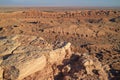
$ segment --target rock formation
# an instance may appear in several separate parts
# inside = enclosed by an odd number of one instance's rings
[[[28,76],[33,74],[39,71],[44,71],[45,67],[49,67],[48,66],[53,68],[54,76],[56,75],[61,71],[63,74],[65,76],[64,79],[70,77],[69,75],[71,75],[70,72],[74,72],[74,69],[79,71],[84,70],[87,72],[83,74],[86,75],[95,75],[93,74],[99,75],[99,79],[102,80],[108,80],[108,75],[106,71],[97,58],[93,57],[88,54],[84,53],[85,54],[79,54],[78,57],[74,57],[70,59],[70,56],[74,55],[72,54],[70,46],[72,45],[69,43],[61,42],[57,42],[53,45],[48,44],[43,38],[34,36],[24,35],[18,35],[14,36],[6,37],[1,37],[0,42],[0,48],[2,53],[0,55],[0,79],[3,80],[21,80]],[[56,65],[56,66],[62,64],[65,59],[67,59],[69,60],[66,66],[65,64],[64,67],[60,71],[56,71],[53,66]],[[39,79],[48,79],[44,77]],[[85,78],[86,77],[82,76],[81,79]],[[75,60],[76,62],[73,61]],[[97,72],[92,72],[95,71]]]
[[[110,69],[109,66],[103,66],[102,65],[95,56],[94,58],[90,56],[90,55],[85,53],[85,54],[82,55],[82,60],[83,66],[84,66],[87,73],[88,74],[93,75],[95,73],[99,75],[99,79],[102,80],[108,80],[109,75],[107,74],[109,73],[105,72],[110,70],[108,69]],[[105,68],[107,67],[107,70],[105,71]],[[94,72],[95,71],[97,72]]]
[[[6,37],[0,40],[1,41],[0,44],[2,53],[0,55],[0,72],[1,70],[0,76],[1,80],[2,80],[2,78],[6,80],[20,80],[27,76],[43,69],[48,63],[51,64],[58,63],[62,61],[65,57],[67,54],[71,53],[70,48],[71,43],[64,43],[56,44],[60,46],[54,49],[55,45],[54,47],[46,42],[44,39],[39,37],[33,36],[17,35],[18,36]]]

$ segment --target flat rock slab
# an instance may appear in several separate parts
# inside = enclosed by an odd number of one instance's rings
[[[70,53],[70,43],[64,43],[64,42],[57,45],[56,47],[53,45],[48,44],[43,38],[34,36],[22,35],[15,35],[17,36],[6,37],[2,37],[4,38],[0,39],[0,57],[0,79],[9,80],[20,80],[36,72],[41,70],[49,63],[53,64],[57,62],[62,61],[66,55],[66,54]]]

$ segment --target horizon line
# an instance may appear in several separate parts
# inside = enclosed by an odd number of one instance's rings
[[[119,7],[120,9],[120,6],[70,6],[64,5],[66,6],[58,6],[60,5],[56,6],[52,5],[54,6],[49,5],[47,6],[33,5],[0,5],[0,7],[113,7],[113,8],[115,7]]]

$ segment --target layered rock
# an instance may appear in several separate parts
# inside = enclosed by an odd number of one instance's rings
[[[56,45],[51,45],[46,42],[43,38],[34,36],[16,35],[18,36],[7,37],[1,38],[0,41],[0,52],[1,50],[0,59],[0,79],[3,80],[1,79],[9,80],[7,79],[14,80],[20,80],[34,73],[43,69],[48,64],[52,64],[62,62],[66,55],[71,53],[70,46],[72,44],[63,42]]]

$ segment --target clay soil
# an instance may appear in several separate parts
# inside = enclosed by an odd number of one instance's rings
[[[74,54],[81,53],[81,54],[88,53],[98,58],[98,59],[102,64],[103,65],[109,65],[110,69],[109,72],[109,76],[110,80],[120,80],[120,10],[118,9],[89,9],[69,8],[0,8],[0,36],[9,36],[18,34],[31,35],[35,36],[42,37],[48,42],[51,44],[55,44],[55,43],[60,41],[69,42],[73,45],[71,48],[74,53]],[[38,80],[40,76],[39,75],[43,72],[38,72],[24,79],[29,80]],[[64,76],[63,76],[61,72],[60,74],[53,76],[55,80],[62,80]],[[93,79],[94,80],[98,80],[96,75],[95,77],[88,75],[88,77],[84,80],[89,80]],[[71,72],[68,76],[75,80],[79,80],[78,77],[73,77]],[[45,75],[43,74],[45,78],[46,77],[54,74]],[[74,60],[73,63],[74,65]]]

